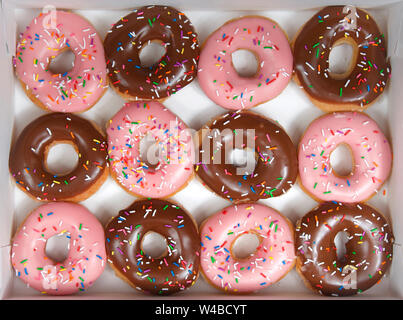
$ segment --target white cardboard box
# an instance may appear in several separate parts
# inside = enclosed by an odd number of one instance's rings
[[[229,19],[248,14],[256,14],[266,16],[278,22],[288,35],[291,40],[299,28],[320,8],[326,5],[347,4],[341,1],[259,0],[195,0],[145,1],[71,0],[67,2],[62,0],[49,1],[29,0],[0,0],[0,140],[0,196],[0,299],[20,299],[47,298],[26,285],[16,277],[10,263],[10,239],[18,226],[27,214],[42,203],[30,198],[17,188],[9,176],[8,163],[10,145],[26,125],[36,117],[45,113],[28,99],[15,77],[11,61],[14,53],[18,36],[45,5],[53,5],[58,8],[70,9],[86,17],[95,27],[103,39],[111,25],[135,7],[152,4],[166,4],[181,10],[189,17],[196,29],[201,44],[216,29]],[[403,215],[400,198],[403,193],[403,91],[400,86],[403,81],[403,0],[389,0],[381,1],[354,1],[354,5],[367,9],[379,24],[388,42],[388,52],[392,66],[392,78],[389,85],[379,100],[365,111],[375,119],[392,143],[394,154],[394,163],[391,177],[379,193],[368,202],[378,208],[392,222],[395,238],[393,265],[381,282],[362,294],[349,299],[366,298],[403,299]],[[297,84],[291,82],[280,96],[252,110],[278,121],[284,127],[296,146],[303,132],[310,122],[323,113],[309,101]],[[285,278],[270,287],[248,296],[225,294],[213,288],[200,276],[196,284],[188,290],[169,299],[195,299],[317,299],[321,297],[306,289],[296,271],[292,270]],[[199,129],[203,124],[226,110],[216,105],[206,97],[195,81],[163,103],[194,129]],[[171,199],[178,202],[194,216],[198,223],[230,203],[211,193],[194,178],[188,186]],[[97,193],[82,203],[104,224],[120,210],[132,203],[136,198],[128,194],[110,178]],[[85,292],[73,296],[57,298],[148,299],[159,299],[141,294],[115,276],[111,268],[107,266],[104,272],[94,285]],[[289,192],[280,197],[260,201],[280,211],[294,223],[317,204],[296,185]],[[124,101],[109,89],[95,107],[80,115],[94,121],[104,128],[106,123],[121,107]]]

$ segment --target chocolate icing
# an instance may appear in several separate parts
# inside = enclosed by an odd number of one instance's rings
[[[272,121],[252,112],[239,112],[228,113],[213,121],[212,125],[206,126],[212,131],[201,139],[199,148],[200,162],[196,164],[195,169],[198,175],[209,188],[217,194],[234,202],[244,202],[255,201],[259,199],[278,196],[287,191],[295,182],[298,171],[296,149],[286,132],[278,125]],[[246,175],[237,175],[237,167],[230,163],[225,163],[226,155],[232,150],[226,150],[226,142],[232,141],[232,148],[236,147],[237,129],[239,133],[243,130],[243,144],[248,145],[248,129],[255,129],[255,136],[251,137],[255,142],[255,153],[256,165],[254,170]],[[215,129],[222,133],[218,145],[212,138]],[[221,155],[221,163],[215,163],[211,157],[216,158]],[[204,148],[209,145],[210,152]]]
[[[73,198],[80,195],[95,185],[103,175],[107,167],[107,144],[102,134],[87,120],[75,115],[67,113],[51,113],[40,117],[31,122],[21,133],[15,142],[10,152],[9,165],[11,173],[19,187],[37,199],[43,201],[78,200]],[[72,172],[58,176],[47,171],[45,156],[49,148],[56,143],[71,143],[75,147],[79,157],[77,166]]]
[[[377,26],[375,21],[363,10],[356,8],[359,19],[350,11],[343,12],[344,6],[330,6],[321,10],[310,19],[302,28],[294,43],[294,60],[296,76],[306,92],[315,99],[326,103],[353,104],[362,107],[372,102],[381,94],[389,79],[391,69],[386,54],[386,41]],[[349,41],[356,43],[358,52],[356,61],[352,61],[354,65],[352,71],[348,76],[337,79],[329,75],[329,53],[336,42]],[[348,20],[353,15],[356,20]],[[356,22],[357,28],[353,28]]]
[[[328,202],[321,205],[305,215],[297,225],[296,238],[297,269],[310,284],[313,290],[324,295],[332,295],[343,296],[356,294],[366,290],[377,283],[387,270],[392,261],[393,245],[394,240],[392,230],[383,216],[374,209],[364,204],[340,204]],[[346,253],[343,257],[338,259],[334,238],[341,231],[347,232],[350,240],[345,244]],[[349,287],[346,283],[349,275],[353,280],[352,272],[356,272],[356,287],[352,281]]]
[[[190,216],[182,209],[176,205],[165,200],[155,199],[145,199],[136,201],[126,209],[120,211],[118,215],[111,220],[105,228],[106,238],[106,248],[109,262],[114,266],[115,270],[137,289],[149,293],[163,295],[171,294],[185,289],[194,284],[198,276],[200,249],[200,241],[197,227]],[[143,252],[141,243],[145,234],[151,231],[155,232],[165,237],[167,244],[167,255],[159,258],[153,258]]]
[[[189,19],[182,13],[173,8],[164,6],[149,6],[138,9],[116,22],[105,38],[104,45],[108,71],[108,75],[112,84],[120,93],[129,95],[136,99],[159,99],[168,97],[194,80],[197,72],[197,65],[200,51],[196,33]],[[166,53],[159,62],[150,67],[142,67],[139,56],[140,49],[149,42],[154,40],[160,41],[165,44]]]

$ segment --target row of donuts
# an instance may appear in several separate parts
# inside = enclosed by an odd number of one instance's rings
[[[392,152],[389,142],[375,121],[365,114],[358,112],[338,112],[325,114],[310,124],[300,141],[297,153],[292,141],[278,123],[250,111],[239,111],[227,113],[213,120],[198,132],[201,136],[196,147],[192,134],[181,120],[158,102],[127,102],[108,123],[106,140],[101,131],[90,122],[76,115],[67,113],[50,113],[39,117],[26,126],[12,146],[9,163],[10,172],[18,187],[36,200],[43,201],[83,201],[96,192],[108,176],[109,172],[122,188],[135,196],[157,198],[167,198],[184,188],[195,172],[205,186],[220,196],[234,203],[249,202],[281,195],[291,188],[299,176],[299,183],[306,192],[317,201],[337,201],[345,203],[355,203],[367,201],[378,191],[390,175],[392,164]],[[72,171],[66,174],[57,175],[47,168],[47,152],[53,146],[61,142],[73,144],[78,154],[78,163]],[[347,176],[341,176],[331,166],[331,153],[341,145],[348,145],[353,159],[353,170]],[[256,157],[250,170],[238,171],[243,168],[228,160],[231,151],[237,150],[235,145],[227,142],[236,140],[243,150],[248,147]],[[140,153],[140,144],[149,134],[158,148],[154,158],[150,158],[150,147],[146,155]],[[201,157],[196,162],[195,152]]]
[[[298,222],[295,230],[290,221],[275,210],[262,204],[250,203],[229,206],[212,215],[202,223],[199,230],[191,215],[174,202],[158,199],[142,199],[136,201],[110,220],[105,227],[83,206],[72,202],[51,202],[40,206],[31,212],[19,228],[13,240],[11,252],[11,261],[17,276],[29,286],[44,294],[65,295],[87,290],[102,273],[108,261],[117,276],[139,291],[150,294],[167,295],[182,291],[192,286],[198,278],[200,270],[207,282],[213,286],[228,293],[248,293],[257,291],[278,282],[295,266],[307,287],[320,294],[335,296],[353,295],[364,291],[379,283],[392,262],[393,244],[393,233],[385,218],[373,208],[364,204],[343,204],[335,202],[323,203],[308,213]],[[69,253],[64,261],[56,263],[45,255],[46,240],[62,232],[70,239]],[[142,245],[145,236],[151,231],[160,233],[166,240],[166,250],[157,258],[146,253]],[[257,235],[260,245],[247,257],[238,258],[233,251],[233,246],[237,239],[247,233]],[[344,257],[338,257],[334,241],[335,234],[342,231],[349,233],[351,238]]]
[[[222,197],[234,202],[245,202],[279,196],[291,188],[299,175],[299,183],[305,192],[317,201],[335,201],[351,203],[363,202],[374,196],[389,177],[392,165],[392,150],[387,138],[374,120],[364,113],[345,111],[324,114],[313,121],[304,132],[299,143],[297,154],[292,141],[280,124],[255,113],[240,110],[219,116],[201,129],[203,138],[199,139],[198,151],[200,156],[195,167],[198,176],[207,187]],[[341,145],[349,146],[353,162],[352,171],[344,176],[337,173],[331,166],[331,154]],[[237,148],[236,141],[238,139],[238,148],[253,150],[256,158],[248,172],[238,171],[239,167],[230,161],[224,161],[229,153]]]
[[[138,100],[163,100],[176,93],[197,78],[201,88],[212,101],[227,109],[248,109],[272,99],[281,93],[294,75],[295,80],[306,92],[314,104],[325,111],[364,110],[382,93],[390,77],[391,70],[387,57],[384,37],[370,15],[363,10],[352,6],[329,6],[319,11],[301,28],[290,46],[287,36],[277,23],[267,18],[258,16],[248,16],[228,21],[209,36],[200,49],[196,32],[187,16],[173,8],[164,6],[150,6],[137,9],[115,23],[102,43],[94,27],[79,15],[64,11],[42,13],[34,19],[21,36],[13,59],[17,75],[27,94],[34,103],[47,110],[61,112],[82,112],[93,106],[101,97],[109,85],[127,101]],[[348,70],[343,74],[332,72],[329,67],[329,56],[331,49],[345,42],[353,47],[353,56]],[[256,74],[250,77],[240,76],[233,67],[232,53],[244,48],[254,53],[258,64]],[[151,42],[159,42],[166,52],[158,62],[149,67],[142,66],[140,51]],[[49,67],[53,59],[65,50],[71,50],[75,56],[74,68],[61,74],[52,72]]]
[[[37,118],[25,127],[11,147],[9,162],[10,172],[17,186],[31,197],[39,201],[68,201],[79,202],[85,200],[98,190],[110,174],[124,190],[136,196],[158,198],[167,197],[181,190],[194,175],[193,162],[194,149],[191,131],[187,131],[187,126],[175,115],[157,101],[126,103],[107,124],[107,140],[104,136],[103,130],[91,122],[75,114],[58,112],[45,114]],[[57,174],[48,169],[47,156],[50,149],[59,143],[72,144],[78,155],[78,162],[74,169],[67,173]],[[154,145],[158,148],[158,154],[151,158],[149,151],[144,156],[140,151],[140,143],[148,137],[152,137]]]

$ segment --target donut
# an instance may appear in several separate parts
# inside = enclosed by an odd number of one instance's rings
[[[362,111],[373,103],[383,92],[391,75],[391,68],[387,58],[385,37],[381,32],[372,17],[364,10],[351,6],[328,6],[318,12],[300,29],[293,42],[295,80],[303,89],[313,103],[325,112],[340,111]],[[354,51],[347,71],[343,73],[336,73],[329,69],[329,56],[332,48],[344,44],[349,44]]]
[[[323,115],[312,122],[306,130],[299,144],[298,157],[300,184],[304,190],[317,201],[335,201],[351,203],[356,202],[363,202],[374,195],[388,178],[390,174],[392,163],[392,151],[388,141],[375,121],[365,114],[358,112],[336,112]],[[331,153],[340,145],[348,145],[353,159],[353,168],[350,174],[343,176],[334,171],[330,162]]]
[[[322,295],[333,296],[346,296],[360,293],[370,288],[379,282],[391,264],[392,260],[394,239],[392,229],[383,215],[373,208],[365,204],[348,204],[333,202],[325,202],[306,214],[297,224],[295,239],[296,254],[297,258],[296,268],[307,287]],[[340,232],[347,233],[348,241],[345,245],[346,253],[340,256],[337,251],[335,238]]]
[[[65,200],[77,202],[84,200],[96,192],[107,178],[109,173],[107,169],[108,163],[107,145],[102,133],[90,122],[76,115],[67,113],[50,113],[39,117],[26,126],[17,139],[11,149],[9,160],[10,172],[18,187],[32,197],[40,201],[58,201]],[[72,144],[78,155],[78,165],[69,173],[58,175],[49,171],[46,160],[50,148],[60,143]]]
[[[202,274],[210,284],[219,289],[229,293],[248,293],[257,291],[275,283],[284,277],[295,266],[294,239],[294,228],[290,222],[277,211],[264,205],[255,203],[246,203],[228,207],[216,213],[205,220],[200,227],[201,247],[200,261]],[[255,252],[246,258],[240,259],[233,254],[233,244],[239,237],[246,234],[255,234],[259,239],[260,243]]]
[[[47,13],[42,13],[34,19],[21,35],[16,50],[16,55],[14,59],[16,74],[29,98],[37,105],[45,110],[57,112],[82,112],[92,107],[102,96],[107,89],[106,67],[103,44],[95,29],[87,20],[76,14],[64,11],[51,11]],[[51,61],[66,50],[70,50],[75,56],[73,69],[60,74],[53,73],[49,68]]]
[[[87,290],[103,272],[106,260],[104,231],[102,226],[95,216],[82,205],[66,202],[51,202],[42,205],[32,211],[18,229],[12,241],[11,254],[11,262],[17,276],[29,286],[42,293],[52,295],[68,295]],[[49,238],[63,233],[70,239],[68,255],[64,261],[57,262],[46,256],[46,245]]]
[[[164,198],[174,194],[182,189],[193,176],[193,164],[194,148],[191,135],[186,126],[178,117],[167,109],[160,103],[156,101],[148,102],[128,102],[113,117],[109,122],[107,129],[108,143],[108,151],[111,175],[125,190],[136,196],[156,198]],[[142,140],[150,136],[155,140],[155,144],[158,148],[158,154],[151,154],[147,152],[146,159],[140,152],[140,144]]]
[[[293,70],[293,57],[287,36],[277,23],[267,18],[259,16],[246,16],[227,22],[217,30],[210,35],[203,45],[199,63],[198,80],[200,87],[211,100],[222,107],[233,110],[248,109],[270,100],[279,95],[290,82]],[[233,65],[231,54],[238,50],[248,50],[254,54],[258,65],[257,73],[250,77],[243,77],[238,74]]]
[[[112,218],[105,228],[106,238],[106,249],[108,261],[119,277],[123,279],[136,289],[144,293],[159,295],[168,295],[187,289],[195,283],[198,277],[200,258],[200,241],[197,226],[193,219],[184,209],[169,201],[158,199],[142,199],[134,202],[127,208],[120,211],[118,215]],[[155,232],[164,237],[167,245],[166,250],[160,257],[152,257],[143,250],[143,240],[145,235],[150,232]]]
[[[296,149],[286,132],[277,123],[258,114],[239,110],[235,112],[229,112],[214,119],[211,123],[204,126],[199,132],[199,158],[195,165],[195,171],[205,186],[218,195],[235,203],[240,202],[251,202],[266,198],[280,196],[292,187],[296,180],[298,172],[297,155]],[[245,170],[236,163],[231,162],[231,154],[235,149],[248,150],[254,153],[255,159],[255,164],[253,168],[251,161],[243,165]]]
[[[200,51],[197,35],[190,20],[181,12],[172,7],[155,5],[157,6],[146,6],[135,10],[115,23],[105,38],[104,43],[109,82],[118,94],[127,100],[162,100],[176,93],[194,80],[197,74],[197,67]],[[149,67],[143,66],[139,56],[141,49],[152,42],[160,43],[167,51],[160,61]]]

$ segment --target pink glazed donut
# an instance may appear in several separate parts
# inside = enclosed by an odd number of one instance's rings
[[[202,273],[210,284],[219,289],[233,293],[247,293],[257,291],[278,281],[286,275],[293,267],[295,263],[294,238],[293,227],[291,223],[277,211],[267,206],[255,203],[230,206],[218,212],[204,221],[200,229],[201,243],[201,261]],[[255,252],[247,258],[239,259],[232,252],[233,245],[237,238],[249,232],[258,236],[260,243]]]
[[[334,201],[348,203],[362,202],[370,198],[379,189],[389,176],[392,164],[392,152],[388,141],[374,120],[365,114],[358,112],[335,112],[319,117],[310,124],[300,142],[298,154],[300,181],[304,190],[318,201]],[[336,173],[331,166],[330,161],[331,154],[341,143],[348,146],[351,152],[353,160],[353,168],[351,173],[346,176],[342,176]]]
[[[80,291],[85,291],[100,276],[104,269],[106,260],[104,233],[103,227],[93,214],[81,205],[67,202],[53,202],[40,206],[31,213],[20,226],[14,237],[11,252],[11,261],[17,276],[31,287],[43,293],[54,295],[68,295]],[[67,233],[70,240],[68,257],[62,262],[56,262],[47,257],[45,252],[47,241],[51,237]]]
[[[209,98],[217,104],[228,109],[248,109],[274,98],[281,93],[290,81],[293,70],[293,58],[291,49],[286,35],[277,23],[267,18],[258,16],[248,16],[229,21],[213,33],[209,37],[203,45],[199,61],[198,80],[202,89]],[[255,75],[251,77],[241,77],[234,68],[232,61],[232,52],[245,49],[251,51],[255,56],[258,63],[258,69]]]
[[[106,64],[104,54],[103,44],[94,27],[85,19],[74,13],[62,11],[51,11],[47,13],[42,13],[32,21],[21,36],[16,49],[16,55],[14,62],[17,75],[30,99],[43,109],[56,112],[82,112],[93,106],[103,94],[107,86],[106,77]],[[71,70],[62,74],[56,74],[49,70],[49,65],[53,58],[66,50],[71,50],[75,56],[74,65]]]
[[[107,129],[108,141],[108,150],[111,174],[125,190],[137,196],[156,198],[165,198],[177,192],[184,187],[193,175],[193,166],[194,148],[191,134],[185,124],[174,114],[157,101],[150,102],[134,102],[126,103],[123,107],[110,121]],[[150,148],[145,155],[140,152],[141,141],[148,136],[152,139],[154,146],[157,150],[150,152],[155,149]]]

